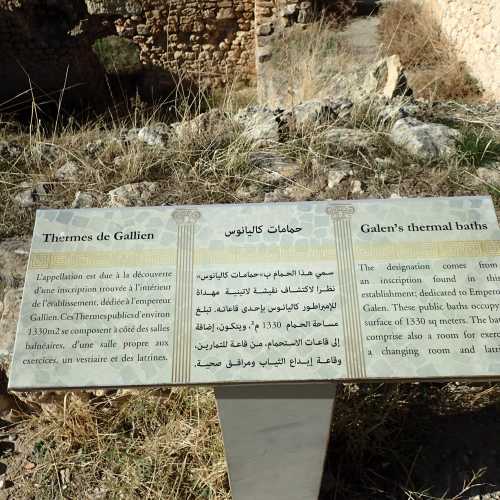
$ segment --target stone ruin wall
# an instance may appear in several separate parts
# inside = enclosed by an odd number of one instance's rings
[[[128,38],[138,45],[142,62],[146,65],[164,69],[176,75],[186,76],[200,86],[220,86],[234,79],[251,80],[256,78],[260,102],[278,102],[284,91],[273,81],[270,61],[277,39],[289,25],[307,23],[313,15],[313,2],[290,0],[0,0],[0,46],[3,56],[0,60],[0,96],[5,99],[27,89],[29,85],[27,73],[34,84],[48,91],[56,91],[64,85],[67,67],[70,67],[67,84],[90,96],[97,96],[105,85],[103,70],[90,48],[95,39],[113,34]],[[476,78],[481,82],[488,96],[500,100],[500,47],[498,26],[500,19],[500,2],[496,0],[420,0],[428,5]]]
[[[455,47],[459,58],[467,64],[472,76],[476,78],[484,89],[486,97],[500,102],[500,0],[421,0],[437,20],[443,31]]]
[[[295,24],[307,24],[313,17],[313,2],[309,1],[279,0],[255,0],[255,25],[256,43],[255,54],[257,78],[257,89],[259,102],[275,105],[283,105],[286,98],[286,89],[281,88],[281,84],[277,79],[271,60],[279,38],[287,28]]]
[[[0,50],[9,56],[0,61],[0,77],[3,83],[0,93],[6,99],[29,88],[28,74],[35,87],[57,95],[68,75],[67,86],[76,86],[81,97],[95,97],[107,91],[103,70],[90,47],[97,38],[117,34],[134,42],[139,48],[142,63],[189,79],[199,86],[221,86],[235,79],[246,81],[255,80],[258,72],[259,93],[263,101],[267,100],[266,75],[273,44],[283,29],[295,23],[305,23],[310,18],[313,2],[286,0],[0,0]]]
[[[139,46],[141,61],[145,64],[163,68],[175,74],[193,79],[202,86],[218,86],[234,79],[247,80],[255,78],[254,16],[254,0],[148,0],[140,2],[128,1],[108,1],[87,1],[90,14],[118,15],[115,22],[117,34],[132,40]]]
[[[98,96],[108,96],[104,71],[92,49],[95,39],[116,34],[134,41],[139,47],[141,60],[145,65],[163,69],[181,79],[187,78],[199,86],[220,86],[234,79],[255,80],[254,0],[47,0],[0,0],[0,50],[4,56],[0,59],[0,102],[10,99],[32,86],[35,94],[41,96],[45,94],[57,100],[61,87],[71,87],[76,99],[99,101]],[[28,91],[23,98],[29,108],[31,96]],[[70,96],[72,91],[67,90],[65,95]]]

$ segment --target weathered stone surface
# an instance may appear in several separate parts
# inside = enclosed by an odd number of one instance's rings
[[[6,283],[10,287],[14,287],[20,285],[24,279],[25,272],[29,256],[30,246],[30,237],[24,238],[11,238],[0,242],[0,282]]]
[[[330,120],[334,120],[340,116],[344,116],[353,105],[351,101],[347,99],[335,100],[327,98],[325,99],[311,100],[295,106],[290,111],[290,126],[298,129],[320,123],[326,122]]]
[[[371,147],[375,142],[378,135],[372,131],[361,129],[356,129],[339,127],[328,130],[326,137],[332,146],[344,148],[350,150],[354,150]]]
[[[364,87],[365,92],[369,94],[377,93],[389,99],[398,96],[404,96],[412,95],[412,91],[409,87],[399,56],[394,55],[385,58],[377,62],[368,74],[365,80]]]
[[[166,145],[168,141],[170,131],[170,127],[165,124],[161,123],[157,123],[140,128],[137,133],[137,139],[151,146],[158,146],[162,147]]]
[[[461,134],[457,130],[440,124],[422,122],[414,118],[408,117],[396,121],[390,133],[390,138],[394,144],[404,149],[410,154],[415,157],[424,160],[431,160],[444,159],[453,155],[457,152],[456,144]]]
[[[155,182],[140,182],[142,183],[127,184],[114,189],[108,192],[108,206],[115,207],[140,206],[146,206],[149,202],[154,194],[156,194],[159,190],[159,184]]]
[[[351,183],[351,194],[360,194],[364,193],[364,190],[363,190],[361,181],[359,180],[354,179]]]
[[[302,170],[302,166],[296,162],[282,155],[269,151],[254,151],[249,154],[248,160],[250,164],[261,171],[260,179],[266,183],[274,183],[297,176]]]
[[[68,182],[77,182],[81,181],[81,177],[84,171],[84,166],[74,161],[68,161],[63,165],[55,172],[55,176],[59,181]]]
[[[137,15],[142,13],[143,7],[139,0],[85,0],[85,1],[89,14],[96,15],[116,14],[125,15]]]
[[[195,134],[199,134],[208,131],[220,130],[221,133],[224,133],[228,119],[228,115],[220,109],[215,108],[207,112],[202,113],[190,120],[186,120],[172,124],[172,129],[179,137],[184,135]]]
[[[243,136],[248,140],[263,145],[279,142],[280,136],[280,129],[278,117],[273,110],[266,107],[251,106],[242,110],[236,115],[235,120],[243,127]]]
[[[495,167],[481,167],[477,169],[476,174],[480,181],[496,187],[500,186],[500,164]]]
[[[48,199],[49,193],[49,189],[50,185],[45,183],[38,183],[34,185],[30,185],[26,183],[20,186],[25,188],[17,194],[14,198],[14,202],[19,206],[23,208],[32,208],[36,206],[43,206]]]
[[[3,309],[2,316],[0,320],[0,355],[11,355],[13,351],[18,318],[19,318],[20,309],[22,297],[22,289],[9,289],[5,294],[3,304]]]
[[[348,178],[352,173],[351,171],[343,169],[332,169],[328,171],[327,178],[327,185],[329,189],[332,189],[339,185],[342,181]]]
[[[95,200],[92,194],[86,192],[78,191],[76,194],[71,206],[73,208],[90,208],[95,206]]]

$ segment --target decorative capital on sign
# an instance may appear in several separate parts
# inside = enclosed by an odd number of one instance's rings
[[[335,205],[329,206],[326,210],[327,214],[331,216],[334,219],[350,219],[355,211],[354,207],[351,205],[346,205],[343,204],[339,205]]]
[[[193,225],[201,218],[201,213],[196,209],[177,209],[173,212],[172,216],[177,224],[182,225]]]

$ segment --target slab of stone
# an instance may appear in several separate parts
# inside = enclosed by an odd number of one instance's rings
[[[170,127],[162,123],[161,123],[144,126],[137,131],[137,139],[140,141],[152,146],[164,147],[168,142],[170,131]]]
[[[67,182],[77,182],[81,181],[81,177],[84,171],[83,165],[74,161],[68,161],[59,168],[55,173],[55,178],[60,181]]]
[[[241,125],[243,130],[242,133],[246,139],[259,145],[271,144],[279,142],[280,136],[280,131],[279,120],[274,111],[266,107],[250,106],[238,112],[234,120]]]
[[[406,76],[404,72],[403,66],[398,55],[392,55],[377,62],[370,70],[366,78],[364,86],[366,92],[370,94],[377,93],[388,99],[398,96],[408,96],[412,95],[412,91],[408,84]]]
[[[78,191],[75,195],[75,197],[72,203],[72,208],[90,208],[95,206],[96,201],[93,195],[89,193],[81,191]]]
[[[271,383],[338,380],[353,381],[451,379],[495,379],[499,377],[500,273],[500,232],[491,197],[458,197],[448,198],[305,202],[232,205],[179,206],[38,211],[26,278],[10,383],[12,389],[97,388],[160,385]],[[5,339],[12,339],[21,290],[10,290],[5,297],[2,324]],[[309,196],[313,187],[295,182],[272,192],[287,199]],[[351,178],[350,190],[361,196],[364,187]]]
[[[127,184],[114,189],[108,192],[108,205],[112,207],[124,207],[143,206],[149,203],[153,195],[159,191],[159,184],[155,182],[147,182]]]
[[[390,138],[394,144],[406,150],[410,155],[423,160],[436,160],[449,158],[457,153],[457,142],[460,138],[460,134],[458,130],[440,124],[430,123],[425,123],[411,117],[407,117],[396,121],[390,133]]]

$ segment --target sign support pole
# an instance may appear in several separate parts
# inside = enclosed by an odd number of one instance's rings
[[[336,389],[336,383],[315,383],[296,384],[223,385],[215,388],[215,392],[224,441],[226,457],[228,464],[232,498],[236,500],[317,500],[320,488],[324,462],[329,436]]]

